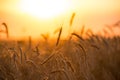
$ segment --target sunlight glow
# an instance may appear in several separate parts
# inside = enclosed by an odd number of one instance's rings
[[[71,8],[71,4],[70,0],[69,1],[67,0],[21,0],[20,5],[19,6],[21,11],[36,17],[43,18],[41,19],[51,18],[55,17],[66,12],[70,9],[71,9],[70,6]]]
[[[79,32],[82,28],[81,28],[84,24],[86,28],[87,31],[87,28],[92,29],[95,33],[97,32],[106,25],[111,25],[116,22],[120,20],[120,0],[0,0],[0,22],[6,22],[8,25],[10,32],[10,36],[14,38],[14,37],[18,37],[18,38],[31,36],[37,38],[37,37],[39,38],[41,34],[44,34],[49,33],[51,38],[51,36],[55,36],[57,39],[58,33],[55,34],[52,32],[62,26],[60,25],[63,24],[62,28],[63,26],[62,36],[66,36],[68,33],[70,26],[71,25],[69,25],[72,14],[72,13],[76,13],[75,17],[73,20],[73,24],[71,28],[71,30],[75,32]],[[115,30],[116,32],[114,33],[119,33],[120,31],[117,32],[116,28]]]

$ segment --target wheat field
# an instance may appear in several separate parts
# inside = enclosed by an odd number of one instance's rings
[[[69,32],[69,36],[66,37],[68,38],[64,40],[60,39],[62,32],[62,27],[61,27],[57,38],[53,41],[49,40],[47,37],[43,36],[44,40],[33,41],[30,36],[27,40],[0,40],[0,80],[120,80],[120,36],[115,36],[111,38],[98,35],[95,35],[90,29],[86,32],[84,31],[85,27],[83,27],[80,31],[80,33],[73,32]],[[9,34],[7,26],[4,22],[3,24],[6,28],[5,32],[7,36],[8,39],[9,35]],[[72,24],[73,20],[72,20],[75,14],[74,13],[70,21],[70,27]],[[84,38],[83,34],[87,34],[87,38]],[[106,32],[104,31],[104,33],[108,33]]]

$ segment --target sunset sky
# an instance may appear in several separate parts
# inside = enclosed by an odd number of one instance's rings
[[[67,31],[68,33],[69,23],[70,19],[73,12],[77,13],[76,14],[72,28],[74,29],[72,30],[77,30],[77,31],[82,27],[80,26],[84,25],[87,27],[85,28],[90,28],[94,30],[95,31],[99,30],[102,27],[107,24],[110,25],[114,24],[116,21],[120,20],[120,0],[0,0],[0,23],[5,22],[8,26],[10,32],[10,36],[13,37],[25,37],[30,35],[34,37],[39,37],[41,33],[42,34],[50,34],[52,35],[57,28],[59,28],[61,24],[65,24],[63,26],[63,35],[66,35]]]

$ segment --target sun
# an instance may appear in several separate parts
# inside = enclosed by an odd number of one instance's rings
[[[37,17],[45,19],[48,18],[52,18],[64,13],[70,10],[72,6],[71,3],[71,1],[69,0],[21,0],[19,7],[21,11],[31,15]]]

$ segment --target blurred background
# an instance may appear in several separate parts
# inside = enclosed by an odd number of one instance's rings
[[[13,38],[20,38],[24,37],[31,36],[35,38],[40,37],[41,34],[49,34],[50,36],[54,36],[54,32],[57,28],[61,27],[61,24],[63,24],[63,36],[66,36],[69,30],[69,24],[72,14],[75,13],[74,22],[73,20],[72,29],[73,31],[77,31],[79,32],[82,26],[85,25],[86,28],[89,28],[95,32],[99,31],[99,30],[107,25],[111,26],[115,23],[120,20],[120,0],[0,0],[0,23],[5,22],[7,25],[10,33],[10,37]],[[120,29],[116,29],[115,32],[115,34],[119,34]],[[2,25],[0,25],[0,26],[4,26]]]

